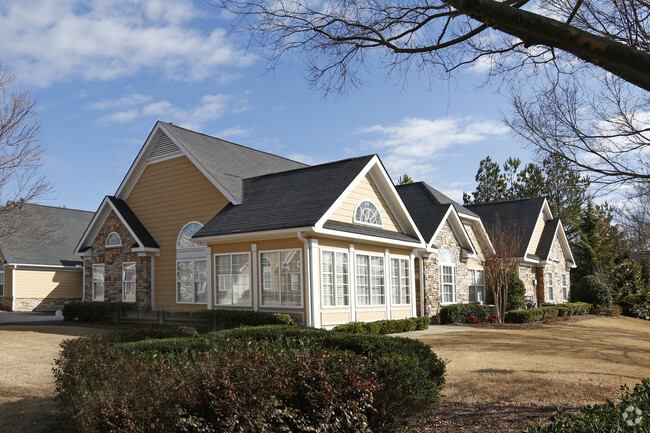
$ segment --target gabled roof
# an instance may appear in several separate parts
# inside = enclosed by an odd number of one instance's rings
[[[93,212],[25,203],[20,204],[16,203],[11,211],[3,212],[0,217],[0,223],[3,233],[0,237],[0,249],[5,259],[8,264],[20,264],[62,266],[75,266],[83,264],[74,254],[74,248],[79,238],[93,217]]]
[[[278,172],[307,167],[302,163],[196,132],[188,130],[166,122],[158,121],[151,132],[148,138],[115,195],[118,198],[126,200],[133,186],[144,170],[150,159],[160,158],[157,147],[162,145],[164,149],[163,153],[169,156],[176,156],[185,155],[215,186],[232,204],[240,204],[243,198],[243,179]]]
[[[136,244],[132,246],[133,251],[158,250],[159,246],[153,237],[147,230],[130,208],[125,201],[112,196],[106,196],[95,213],[92,219],[83,233],[74,251],[78,256],[89,248],[97,235],[100,229],[112,211],[114,212],[135,240]]]
[[[535,254],[539,259],[543,260],[547,260],[551,250],[552,244],[556,234],[558,226],[560,222],[559,218],[554,218],[554,219],[546,221],[544,228],[537,246]]]
[[[545,211],[548,206],[544,198],[532,198],[530,199],[524,199],[486,203],[480,204],[466,205],[466,208],[480,216],[488,232],[497,224],[501,224],[502,227],[515,230],[519,230],[524,239],[521,244],[520,251],[516,252],[516,256],[524,257],[541,213]],[[550,217],[550,210],[546,210]]]
[[[369,155],[294,170],[255,177],[243,180],[244,191],[243,202],[239,205],[228,204],[200,230],[195,234],[194,238],[292,228],[313,227],[349,185],[375,156]]]

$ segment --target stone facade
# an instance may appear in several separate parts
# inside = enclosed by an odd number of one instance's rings
[[[81,298],[73,298],[69,299],[57,298],[16,298],[15,301],[14,311],[22,311],[51,312],[61,310],[66,303],[73,302],[81,301]],[[11,301],[9,305],[11,306]]]
[[[96,237],[91,247],[92,253],[92,258],[85,258],[84,265],[85,278],[84,295],[86,301],[92,301],[92,264],[105,264],[104,297],[106,301],[115,302],[122,302],[122,262],[136,262],[136,304],[146,309],[151,309],[151,257],[141,256],[131,251],[136,242],[127,229],[115,213],[111,212]],[[112,232],[116,232],[120,237],[122,246],[110,247],[105,246],[106,238]]]
[[[524,284],[525,288],[525,295],[527,300],[531,300],[536,303],[537,301],[537,288],[536,284],[537,276],[537,272],[535,267],[526,265],[519,265],[519,270],[518,274],[520,278]]]
[[[543,268],[543,276],[544,302],[562,303],[570,301],[570,280],[569,276],[570,268],[568,268],[559,239],[556,237],[553,242],[547,262]],[[550,300],[547,274],[552,273],[552,286],[553,296]],[[567,293],[567,299],[563,298],[562,275],[565,274]],[[540,300],[539,304],[543,303]]]

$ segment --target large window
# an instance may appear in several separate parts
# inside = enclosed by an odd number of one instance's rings
[[[321,268],[322,282],[323,306],[349,306],[349,300],[348,254],[345,252],[322,251],[321,256]]]
[[[105,264],[92,264],[92,301],[102,301],[105,299],[104,295],[105,283]]]
[[[357,305],[362,306],[373,305],[385,305],[384,264],[384,256],[379,256],[356,254],[356,277]]]
[[[441,248],[439,256],[440,266],[441,303],[451,303],[455,302],[456,296],[456,259],[453,250],[447,244]]]
[[[105,244],[106,247],[116,247],[121,246],[121,239],[118,233],[114,232],[112,232],[107,236]]]
[[[368,200],[362,200],[357,206],[355,210],[354,217],[354,222],[372,225],[382,227],[382,219],[379,210],[375,204]]]
[[[563,274],[561,275],[562,279],[562,292],[563,300],[568,300],[568,293],[567,278],[567,274]]]
[[[554,299],[553,286],[553,274],[549,272],[546,274],[548,293],[548,299],[549,301],[553,301]]]
[[[409,259],[403,258],[390,258],[391,266],[391,271],[390,278],[391,282],[392,302],[394,304],[410,304],[410,289],[409,266]]]
[[[0,271],[0,297],[3,297],[4,295],[4,272],[2,271]]]
[[[136,266],[135,262],[124,262],[122,265],[122,300],[126,302],[135,302],[136,298]]]
[[[207,303],[207,289],[208,285],[207,274],[207,252],[205,243],[195,242],[191,240],[192,236],[203,226],[197,222],[189,222],[181,230],[177,238],[176,248],[177,254],[176,272],[177,298],[177,303]]]
[[[484,271],[476,269],[469,269],[468,271],[469,283],[469,302],[484,302],[485,300],[484,293],[485,289],[484,278]]]
[[[262,292],[262,306],[280,306],[295,307],[302,306],[302,298],[303,294],[302,285],[302,274],[301,249],[290,249],[292,250],[266,251],[260,253]]]
[[[207,303],[207,260],[179,260],[177,263],[176,275],[177,285],[177,303]]]
[[[216,304],[223,305],[251,305],[251,299],[250,258],[250,253],[235,253],[231,254],[218,254],[214,256],[216,296]]]

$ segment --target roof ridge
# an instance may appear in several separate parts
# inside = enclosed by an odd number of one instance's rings
[[[544,197],[533,197],[529,198],[523,198],[517,199],[501,200],[488,202],[480,203],[475,203],[471,204],[463,205],[464,207],[471,206],[478,206],[495,204],[504,203],[512,203],[520,201],[535,200],[543,200],[546,198]]]
[[[68,211],[72,211],[89,213],[94,214],[94,211],[64,207],[52,205],[48,205],[36,203],[26,202],[21,203],[24,205],[34,206],[45,207],[55,209],[59,209]],[[21,202],[11,202],[17,204]]]
[[[331,161],[315,165],[308,165],[304,167],[296,168],[284,171],[263,174],[261,175],[244,178],[241,180],[248,180],[248,181],[265,177],[281,175],[297,171],[320,168],[326,166],[340,163],[348,161],[359,160],[365,158],[372,159],[376,154],[367,155],[356,157],[347,158],[335,161]]]
[[[199,135],[201,135],[213,139],[219,140],[225,143],[229,144],[250,150],[255,152],[264,154],[279,158],[292,162],[305,165],[305,167],[309,167],[309,165],[302,162],[269,152],[257,149],[244,145],[227,140],[214,136],[179,126],[170,122],[158,121],[166,125],[169,125],[176,128]]]

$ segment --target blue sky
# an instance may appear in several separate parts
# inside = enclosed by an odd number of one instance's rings
[[[509,109],[506,98],[478,86],[484,78],[480,70],[467,71],[452,81],[438,81],[413,73],[402,80],[385,77],[381,71],[371,70],[364,76],[365,85],[342,96],[324,96],[307,85],[299,55],[269,73],[264,59],[248,42],[248,35],[230,31],[231,18],[204,2],[187,0],[91,1],[61,0],[4,0],[0,5],[0,60],[15,72],[20,85],[31,90],[38,100],[38,112],[42,125],[41,143],[46,147],[45,170],[56,191],[47,204],[95,210],[105,195],[114,193],[157,119],[166,121],[241,144],[312,164],[377,152],[395,181],[403,173],[428,183],[460,201],[463,192],[475,189],[474,177],[480,160],[489,154],[500,163],[511,155],[530,161],[529,153],[502,123],[501,111]]]

